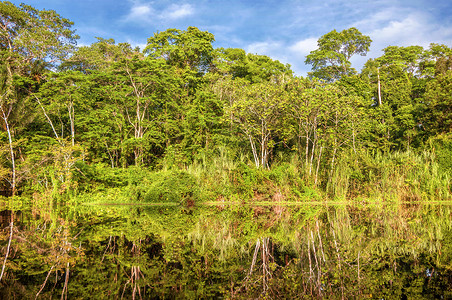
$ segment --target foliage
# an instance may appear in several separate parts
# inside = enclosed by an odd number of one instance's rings
[[[451,234],[450,207],[446,205],[422,205],[406,202],[389,205],[318,205],[286,206],[280,205],[258,206],[233,205],[225,206],[202,206],[187,210],[172,206],[53,206],[50,212],[47,205],[22,205],[21,211],[4,210],[1,215],[5,220],[14,220],[12,248],[14,254],[8,260],[0,291],[2,298],[17,297],[26,298],[41,297],[96,298],[126,297],[161,298],[237,298],[242,299],[271,297],[310,298],[316,297],[335,298],[339,295],[345,298],[399,297],[426,298],[450,297],[451,284],[450,280]],[[8,225],[0,235],[7,236],[10,230]],[[3,249],[7,246],[7,237],[0,245]]]
[[[364,56],[369,50],[371,42],[370,37],[364,35],[355,28],[353,27],[339,32],[334,30],[322,36],[318,41],[318,49],[312,51],[306,58],[305,63],[313,65],[313,70],[310,74],[311,77],[315,77],[331,81],[337,80],[343,76],[348,76],[354,74],[356,71],[351,66],[350,59],[353,55],[358,54]]]
[[[365,195],[372,197],[383,190],[388,198],[399,199],[405,194],[420,198],[449,197],[447,172],[448,138],[450,131],[450,47],[432,43],[428,49],[417,46],[387,46],[381,57],[370,59],[360,73],[352,68],[350,60],[354,55],[366,55],[372,40],[354,28],[329,32],[318,39],[318,49],[311,52],[305,59],[313,68],[309,78],[295,77],[289,66],[267,56],[232,48],[213,48],[214,36],[193,26],[183,30],[173,28],[152,34],[143,51],[128,44],[102,38],[88,46],[75,47],[76,36],[71,22],[52,11],[37,10],[27,5],[16,6],[2,1],[0,51],[1,128],[0,177],[4,194],[24,193],[30,195],[36,192],[62,200],[75,199],[79,194],[88,199],[93,190],[98,201],[104,191],[109,201],[116,197],[122,201],[168,201],[172,202],[239,201],[319,200],[326,196],[341,198]],[[410,175],[399,169],[395,157],[405,157],[416,165]],[[429,167],[421,172],[421,162]]]
[[[154,175],[154,179],[150,185],[144,196],[144,201],[157,203],[172,202],[185,204],[190,206],[194,204],[197,199],[198,195],[196,180],[189,174],[185,172],[173,172],[164,172]]]

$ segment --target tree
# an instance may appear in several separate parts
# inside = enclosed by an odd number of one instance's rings
[[[448,69],[452,69],[452,63],[450,63],[452,60],[452,48],[451,48],[443,44],[430,43],[429,49],[425,50],[422,55],[419,67],[421,71],[422,76],[429,78],[433,78],[435,76],[439,73],[445,73],[441,71],[444,71]],[[449,61],[449,65],[447,65],[447,61]]]
[[[91,71],[97,70],[101,71],[110,68],[115,63],[125,58],[131,59],[133,57],[139,55],[139,48],[132,49],[131,45],[127,43],[120,43],[116,44],[114,39],[105,39],[97,36],[97,42],[89,46],[78,47],[74,54],[66,60],[59,66],[61,70],[73,70],[80,71],[84,73]]]
[[[20,77],[39,82],[43,71],[53,67],[60,62],[72,51],[77,37],[71,29],[73,23],[66,19],[60,17],[56,12],[49,10],[37,10],[30,6],[23,4],[18,8],[9,2],[0,2],[0,52],[3,83],[0,93],[0,111],[4,129],[8,134],[8,139],[10,147],[10,155],[12,167],[11,184],[11,190],[14,195],[16,188],[16,175],[15,156],[13,146],[13,141],[16,128],[22,119],[13,117],[21,100],[26,98],[22,96],[28,92],[22,88],[18,90],[17,78]]]
[[[273,134],[279,130],[280,114],[282,102],[282,96],[283,90],[281,85],[271,82],[263,82],[252,84],[243,79],[237,79],[233,80],[229,77],[219,82],[219,84],[228,86],[229,90],[222,89],[229,101],[225,110],[225,121],[229,121],[237,125],[248,141],[253,155],[254,161],[256,167],[268,168],[270,155],[274,144]]]
[[[215,67],[215,71],[224,75],[230,75],[234,78],[244,78],[252,83],[275,80],[284,76],[287,80],[293,75],[289,64],[283,64],[277,60],[273,60],[269,56],[247,53],[243,49],[229,48],[225,49],[223,48],[215,49],[215,57],[214,61]]]
[[[416,125],[416,121],[422,113],[420,111],[422,105],[427,82],[431,80],[429,73],[433,73],[427,67],[433,57],[428,58],[430,51],[425,51],[421,46],[412,46],[406,47],[390,46],[383,49],[384,53],[381,57],[369,60],[365,65],[362,72],[363,77],[367,77],[374,87],[374,98],[379,100],[374,103],[376,118],[380,120],[380,124],[375,125],[373,129],[379,131],[375,137],[379,136],[380,146],[386,144],[385,146],[409,147],[418,137],[419,131]]]
[[[155,33],[154,36],[148,39],[147,44],[143,52],[154,58],[164,58],[168,64],[175,66],[181,69],[190,70],[196,75],[202,74],[208,71],[211,66],[214,36],[210,33],[206,31],[201,31],[195,27],[188,27],[186,31],[182,31],[177,29],[167,29],[167,31]]]
[[[438,75],[435,79],[429,82],[427,86],[427,90],[425,95],[424,108],[424,113],[420,118],[423,129],[427,131],[427,136],[432,136],[436,134],[449,133],[452,131],[452,69],[442,74]]]
[[[403,73],[407,73],[411,76],[414,76],[420,73],[419,62],[420,64],[424,51],[423,47],[419,46],[411,46],[405,47],[393,46],[389,46],[383,49],[384,55],[376,59],[376,61],[379,65],[379,67],[390,66],[397,66],[402,69]]]
[[[207,88],[199,89],[198,90],[190,106],[186,107],[186,114],[183,123],[183,137],[184,135],[183,146],[191,157],[196,157],[197,154],[204,153],[212,149],[219,144],[221,144],[224,132],[221,120],[224,114],[224,108],[219,98],[214,93],[207,91]]]
[[[311,175],[316,158],[315,153],[318,152],[319,141],[318,128],[320,120],[320,114],[322,110],[322,101],[319,92],[322,88],[322,85],[317,79],[312,79],[294,78],[287,83],[285,96],[286,104],[283,111],[285,118],[283,118],[284,126],[283,137],[287,140],[294,139],[295,143],[294,147],[297,151],[300,158],[304,159],[305,171],[307,174]]]
[[[354,55],[358,54],[362,56],[365,56],[369,49],[371,42],[370,37],[364,35],[355,28],[354,27],[338,32],[334,30],[322,36],[318,41],[318,49],[310,52],[306,59],[305,63],[312,65],[313,71],[308,74],[312,77],[317,77],[329,81],[334,81],[343,76],[354,74],[356,71],[351,67],[350,58]]]

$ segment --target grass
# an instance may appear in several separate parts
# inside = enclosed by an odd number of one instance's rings
[[[253,203],[257,204],[292,203],[338,203],[350,201],[362,203],[384,202],[431,201],[452,201],[451,177],[446,168],[441,168],[433,152],[422,152],[418,153],[411,151],[389,153],[349,152],[341,153],[332,172],[323,172],[317,185],[307,175],[303,164],[296,155],[287,156],[285,161],[282,155],[277,155],[274,163],[270,169],[256,168],[246,156],[232,152],[226,148],[219,147],[215,154],[203,154],[191,163],[181,166],[162,164],[162,168],[158,170],[143,167],[115,168],[100,164],[90,165],[80,162],[73,174],[73,183],[67,184],[72,188],[66,193],[41,193],[42,197],[58,197],[58,201],[68,203],[72,201],[79,203],[114,204],[135,203],[173,203],[185,206],[206,203]]]

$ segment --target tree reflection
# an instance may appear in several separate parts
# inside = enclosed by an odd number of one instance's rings
[[[239,299],[260,298],[325,298],[450,297],[452,285],[452,227],[450,205],[400,204],[377,206],[344,205],[290,206],[262,206],[226,205],[221,207],[205,206],[186,208],[175,206],[82,206],[74,208],[42,208],[30,206],[19,211],[6,210],[1,213],[3,226],[1,247],[5,265],[0,291],[2,298],[33,298],[38,297],[132,299],[165,298],[215,298],[219,297]]]

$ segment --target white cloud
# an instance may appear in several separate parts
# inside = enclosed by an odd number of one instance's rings
[[[397,20],[391,21],[384,27],[380,29],[373,30],[370,34],[375,43],[381,44],[385,43],[389,45],[391,44],[404,45],[412,45],[421,44],[428,45],[430,38],[430,29],[428,25],[424,21],[421,16],[411,15],[401,20]]]
[[[292,70],[296,73],[296,75],[306,76],[309,71],[311,70],[311,66],[304,64],[307,55],[312,51],[318,48],[317,42],[319,38],[310,37],[312,38],[307,38],[303,40],[298,41],[288,47],[288,51],[290,54],[290,62],[292,66]]]
[[[169,20],[175,20],[184,18],[193,15],[195,11],[192,5],[188,4],[172,4],[165,8],[158,10],[151,6],[151,4],[138,2],[133,2],[129,12],[123,19],[124,22],[128,22],[141,23],[147,24],[152,23],[156,21],[162,22]]]
[[[128,22],[132,21],[133,22],[141,22],[149,20],[156,13],[153,9],[149,4],[133,3],[129,13],[125,16],[124,21]]]
[[[363,34],[368,35],[372,39],[371,50],[366,57],[358,56],[352,57],[351,62],[358,69],[370,58],[375,58],[383,55],[382,50],[389,46],[411,46],[416,45],[428,48],[431,43],[438,43],[452,46],[452,28],[446,27],[433,20],[430,14],[426,11],[416,11],[405,9],[405,10],[394,7],[377,12],[361,21],[352,24],[364,33]]]
[[[162,15],[162,18],[177,19],[183,18],[191,15],[195,12],[194,11],[193,7],[189,4],[183,4],[181,5],[173,4],[165,10]]]
[[[377,28],[381,28],[391,21],[396,20],[402,16],[406,16],[411,12],[407,9],[403,9],[398,7],[388,7],[380,10],[365,14],[363,19],[362,19],[351,24],[350,23],[350,27],[355,27],[362,31],[371,31]]]
[[[291,65],[291,69],[298,75],[306,76],[307,72],[310,71],[311,67],[304,64],[305,56],[317,48],[317,38],[306,38],[308,39],[301,40],[291,45],[282,41],[274,41],[256,42],[248,45],[245,49],[247,53],[254,53],[268,56],[273,59],[285,64],[288,63]]]
[[[269,56],[272,60],[277,60],[284,64],[290,64],[292,69],[298,77],[300,75],[305,76],[309,70],[310,72],[310,66],[306,66],[304,63],[306,55],[311,51],[317,48],[317,38],[310,38],[305,40],[300,41],[293,45],[288,45],[287,43],[280,41],[276,41],[256,42],[249,45],[245,48],[246,52],[260,54]]]
[[[140,5],[134,6],[131,8],[131,12],[129,14],[129,18],[140,18],[149,16],[153,11],[151,7],[148,5],[142,4],[138,4]]]
[[[127,42],[128,43],[130,44],[132,48],[139,47],[140,51],[143,51],[144,49],[147,45],[146,43],[139,42],[132,40],[128,39]]]
[[[432,22],[427,16],[421,13],[414,14],[413,13],[400,20],[394,20],[388,21],[385,25],[365,33],[370,36],[373,41],[371,48],[372,50],[369,54],[370,57],[377,57],[381,55],[380,49],[381,50],[391,45],[396,46],[409,46],[416,45],[428,48],[431,43],[436,43],[445,44],[451,46],[452,36],[452,28],[442,26],[437,23]]]
[[[306,38],[308,39],[301,40],[290,46],[289,49],[294,55],[299,56],[303,56],[303,57],[307,55],[312,51],[316,49],[317,49],[317,42],[318,38]]]
[[[272,56],[272,53],[277,52],[282,47],[282,43],[280,42],[274,41],[270,41],[268,42],[256,42],[251,44],[246,47],[246,51],[249,53],[261,54],[262,55]]]

